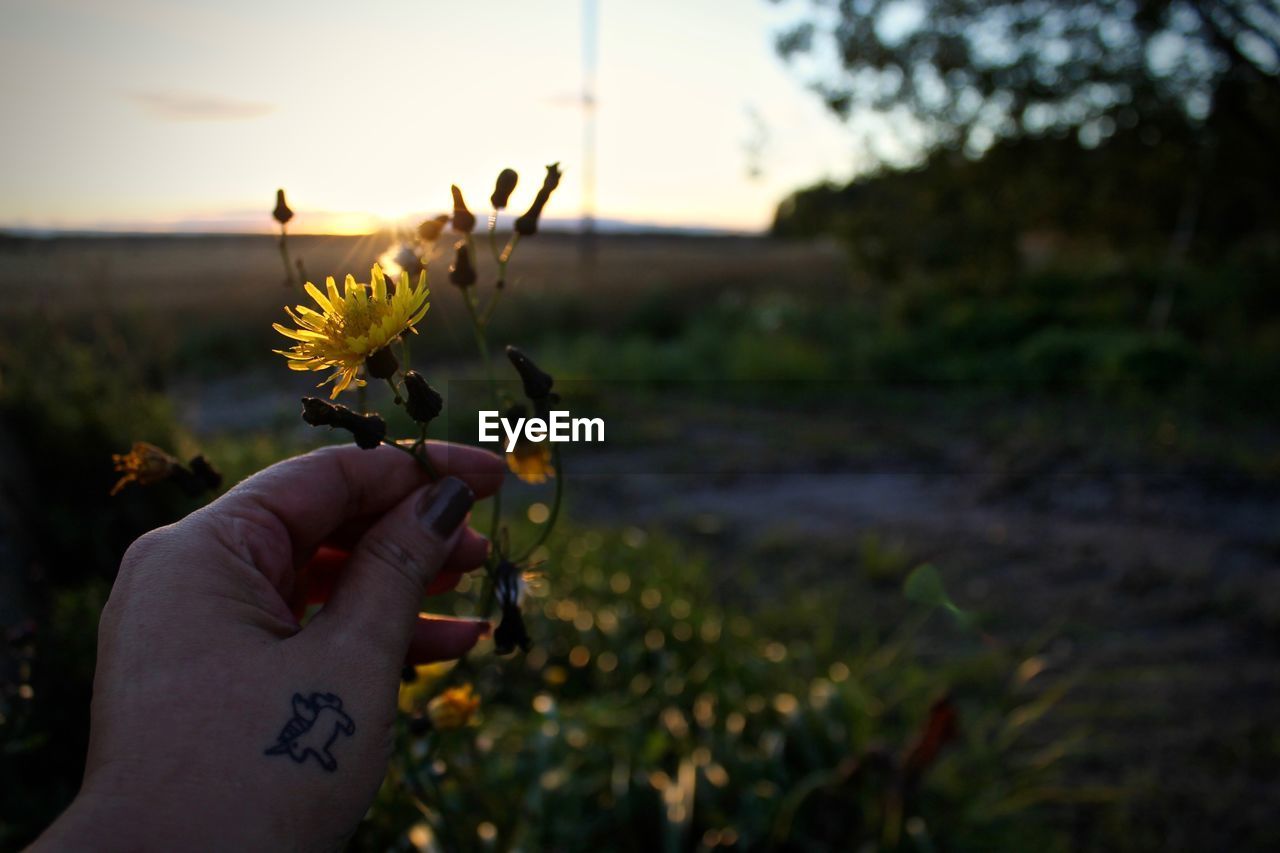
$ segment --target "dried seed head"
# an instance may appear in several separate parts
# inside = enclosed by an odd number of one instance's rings
[[[377,379],[389,379],[396,373],[399,368],[398,362],[389,345],[375,351],[366,358],[365,365],[369,375]]]
[[[313,397],[303,397],[302,401],[303,405],[303,420],[313,426],[333,426],[337,424],[338,413],[340,408],[346,408],[322,399]]]
[[[450,220],[450,216],[446,214],[442,214],[422,222],[418,227],[418,235],[424,241],[429,243],[434,242],[439,238],[445,226]]]
[[[404,382],[407,395],[406,408],[409,415],[418,423],[427,424],[439,415],[443,407],[443,400],[441,395],[429,385],[425,378],[415,371],[410,370],[405,374]]]
[[[293,218],[294,213],[288,206],[285,199],[285,193],[283,189],[278,189],[276,195],[276,204],[272,214],[275,219],[283,226]]]
[[[537,233],[539,220],[545,205],[553,192],[558,186],[562,174],[558,162],[547,166],[547,173],[533,203],[527,212],[516,220],[515,225],[516,232],[523,236],[531,236]]]
[[[314,426],[329,426],[350,431],[356,444],[363,449],[372,449],[381,444],[386,435],[386,424],[377,414],[359,414],[346,407],[313,397],[302,398],[304,421]]]
[[[543,371],[526,355],[514,346],[508,346],[506,352],[509,359],[517,371],[521,378],[526,397],[536,402],[548,398],[555,381],[550,375]]]
[[[471,260],[468,247],[466,241],[459,241],[456,246],[456,254],[454,264],[450,267],[449,276],[450,282],[460,287],[467,287],[476,283],[477,275]]]
[[[505,168],[500,173],[496,181],[495,188],[490,198],[491,204],[495,210],[501,210],[506,207],[510,197],[518,182],[518,175],[513,169]]]
[[[452,217],[452,227],[454,231],[461,233],[469,233],[474,230],[476,223],[476,217],[468,210],[459,187],[452,185],[451,190],[454,205]]]

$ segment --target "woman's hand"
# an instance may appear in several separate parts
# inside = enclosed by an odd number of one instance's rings
[[[423,617],[417,609],[427,586],[448,587],[485,560],[489,543],[463,524],[475,498],[493,494],[503,478],[502,460],[482,450],[431,443],[430,461],[445,478],[432,485],[414,460],[393,448],[330,447],[271,466],[185,519],[139,538],[127,552],[101,620],[89,752],[82,790],[72,805],[35,846],[111,849],[319,849],[340,847],[364,814],[384,776],[392,743],[399,675],[405,663],[460,656],[488,631],[488,623]],[[304,628],[296,617],[307,601],[328,600]]]

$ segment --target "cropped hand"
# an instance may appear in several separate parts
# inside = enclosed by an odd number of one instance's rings
[[[416,461],[394,448],[329,447],[273,465],[174,525],[145,534],[129,548],[101,618],[90,742],[83,787],[70,808],[36,843],[36,848],[151,849],[326,849],[340,847],[363,816],[384,776],[392,744],[399,676],[404,664],[460,656],[488,632],[488,623],[427,617],[417,612],[425,589],[450,586],[485,559],[489,543],[463,523],[475,499],[494,493],[504,476],[501,459],[480,449],[429,443],[431,464],[444,478],[432,484]],[[325,602],[304,627],[297,618],[308,601]]]

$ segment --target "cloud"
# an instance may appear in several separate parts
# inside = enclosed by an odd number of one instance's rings
[[[214,95],[174,91],[154,91],[131,94],[129,98],[152,117],[167,121],[229,121],[248,120],[262,117],[274,111],[275,105],[263,102],[241,100]]]

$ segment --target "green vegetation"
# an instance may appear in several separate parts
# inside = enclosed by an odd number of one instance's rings
[[[957,625],[936,625],[955,653],[938,659],[922,631],[933,606],[951,607],[942,590],[923,608],[902,603],[884,625],[854,627],[814,602],[745,608],[749,591],[769,582],[745,570],[741,592],[711,584],[717,573],[686,547],[631,528],[615,533],[582,530],[569,535],[551,556],[535,602],[542,615],[531,624],[538,645],[525,659],[482,665],[470,673],[496,699],[484,707],[478,727],[435,734],[434,763],[423,766],[402,752],[377,810],[357,841],[369,849],[384,849],[402,835],[405,821],[422,818],[444,849],[571,849],[680,850],[719,845],[817,850],[868,843],[916,850],[945,838],[948,849],[1066,849],[1067,838],[1045,820],[1044,806],[1077,797],[1115,794],[1064,789],[1056,767],[1069,745],[1040,739],[1039,720],[1064,692],[1061,676],[1027,677],[1038,664],[1032,655],[993,645]],[[418,815],[402,800],[405,780],[426,795]]]

